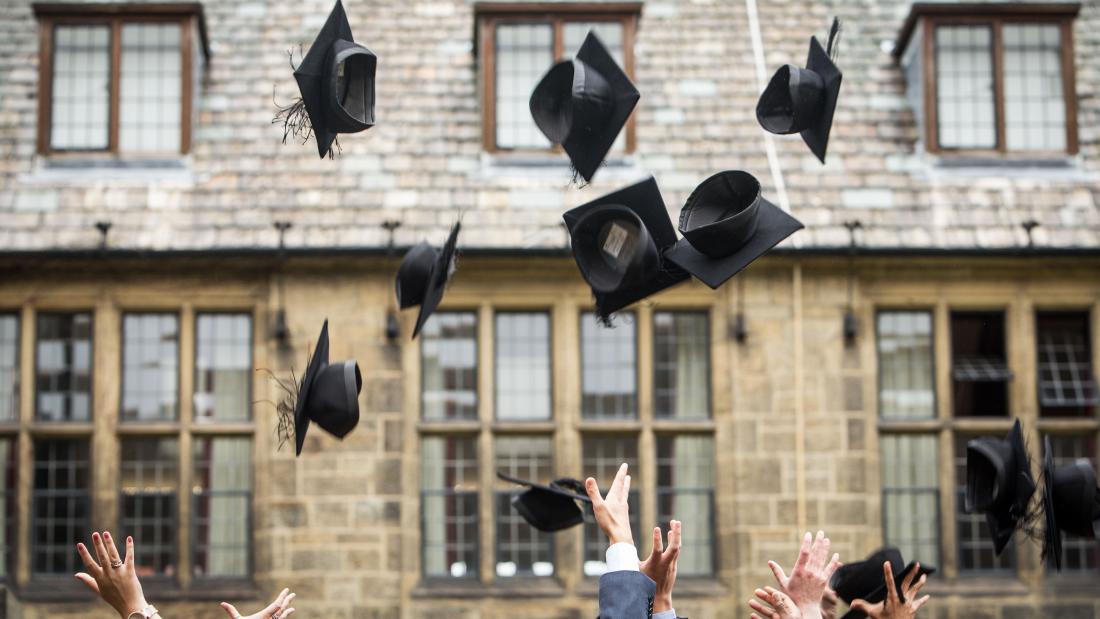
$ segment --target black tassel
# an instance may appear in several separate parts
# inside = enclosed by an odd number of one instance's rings
[[[839,40],[841,33],[841,27],[839,19],[835,17],[831,26],[826,49],[827,54],[835,63],[837,59],[839,48]]]
[[[268,369],[262,368],[256,371],[265,372],[283,392],[283,397],[278,401],[274,403],[277,417],[276,430],[276,435],[278,442],[278,450],[282,450],[283,446],[289,443],[294,444],[296,437],[295,411],[305,376],[295,376],[292,369],[289,382],[281,379]],[[310,363],[307,358],[307,368]]]
[[[300,96],[288,105],[280,105],[275,98],[274,86],[272,99],[277,111],[273,119],[272,124],[282,123],[284,132],[282,142],[284,146],[292,135],[304,145],[315,135],[303,100]],[[328,154],[330,159],[334,159],[335,155],[340,152],[341,148],[337,136]],[[289,50],[287,55],[292,71],[297,69],[293,60],[293,50]]]

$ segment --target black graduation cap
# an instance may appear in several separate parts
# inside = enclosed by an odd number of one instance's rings
[[[1029,518],[1028,504],[1036,489],[1036,485],[1030,469],[1030,460],[1023,437],[1020,421],[1017,419],[1012,429],[1004,439],[985,437],[969,441],[967,445],[967,485],[965,499],[965,508],[968,513],[976,511],[984,512],[993,537],[996,554],[1000,555],[1010,540],[1020,521]]]
[[[711,287],[715,289],[784,239],[803,227],[799,221],[762,197],[759,180],[745,171],[724,171],[710,177],[698,186],[689,197],[680,214],[679,229],[684,237],[666,252],[666,257]]]
[[[823,164],[843,74],[833,62],[840,22],[834,18],[827,45],[824,50],[816,37],[812,37],[805,69],[788,64],[777,70],[759,99],[756,111],[758,121],[765,130],[777,134],[800,133],[805,143]]]
[[[901,552],[897,548],[887,547],[875,552],[863,561],[842,565],[833,575],[830,585],[836,592],[838,597],[848,603],[858,599],[874,604],[887,599],[887,591],[884,577],[883,564],[888,561],[891,565],[899,598],[904,601],[901,585],[907,575],[917,567],[916,562],[904,563]],[[919,570],[913,577],[914,583],[923,575],[929,575],[937,572],[935,567],[921,564]],[[867,615],[859,610],[849,610],[841,619],[862,619]]]
[[[572,251],[581,273],[595,294],[598,315],[605,320],[610,314],[689,278],[689,274],[663,257],[664,251],[675,244],[677,239],[656,181],[651,177],[640,182],[606,195],[566,212],[563,217],[571,237]]]
[[[1087,459],[1079,459],[1072,463],[1055,469],[1049,435],[1045,440],[1043,470],[1043,500],[1045,515],[1045,522],[1043,546],[1043,558],[1060,570],[1062,549],[1061,531],[1065,531],[1074,535],[1087,538],[1100,539],[1100,489],[1097,485],[1097,472]]]
[[[328,363],[329,349],[328,324],[326,319],[306,372],[303,376],[294,407],[295,421],[296,455],[300,455],[304,444],[305,436],[311,421],[315,422],[327,432],[342,439],[357,426],[359,419],[358,395],[362,385],[361,373],[356,362],[352,360]]]
[[[556,63],[538,83],[531,95],[529,106],[534,122],[551,142],[562,145],[576,170],[586,181],[590,181],[607,154],[640,98],[640,94],[595,33],[590,31],[575,58]]]
[[[337,1],[322,29],[294,73],[305,109],[322,158],[329,154],[332,143],[338,133],[356,133],[374,126],[376,55],[369,49],[355,42],[341,0]]]
[[[580,501],[591,504],[591,499],[587,496],[582,482],[571,478],[556,479],[547,486],[519,479],[497,472],[498,477],[505,481],[529,488],[514,496],[511,503],[518,513],[530,524],[537,529],[544,532],[555,532],[575,526],[583,522],[583,513],[576,501]]]
[[[420,309],[412,337],[416,338],[424,324],[440,303],[447,285],[456,268],[456,245],[461,223],[457,222],[453,225],[446,243],[440,251],[424,241],[410,248],[402,260],[395,279],[396,296],[400,308],[405,309],[419,305]]]

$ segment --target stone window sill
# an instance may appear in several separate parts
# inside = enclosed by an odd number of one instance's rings
[[[115,186],[146,186],[153,183],[160,185],[168,184],[189,187],[194,185],[194,177],[189,156],[163,159],[123,159],[93,156],[83,157],[66,156],[62,157],[47,157],[37,157],[33,170],[20,176],[19,182],[29,186],[77,186],[108,182]]]
[[[255,601],[260,599],[259,591],[252,583],[244,581],[195,581],[189,590],[180,589],[177,583],[167,580],[159,580],[152,579],[142,584],[146,597],[155,605],[159,603],[181,601]],[[70,577],[59,577],[37,579],[21,587],[10,589],[11,593],[20,600],[30,602],[69,603],[88,603],[95,600],[95,596],[82,584]]]
[[[1011,178],[1040,178],[1046,180],[1057,180],[1078,181],[1094,176],[1081,166],[1079,157],[1070,156],[1040,157],[986,157],[959,155],[931,155],[928,160],[928,172],[930,176],[945,178],[1002,177]]]
[[[1026,585],[1014,575],[1001,578],[993,577],[960,577],[950,581],[933,577],[928,578],[927,593],[945,595],[984,596],[1025,596],[1030,593]]]

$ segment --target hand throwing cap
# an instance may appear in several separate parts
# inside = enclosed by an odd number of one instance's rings
[[[901,552],[896,548],[888,547],[877,551],[863,561],[845,564],[836,571],[829,585],[836,591],[838,597],[850,603],[858,598],[873,604],[886,600],[887,592],[884,576],[883,563],[889,562],[893,571],[895,584],[900,598],[904,601],[901,585],[907,575],[916,568],[916,562],[904,563]],[[929,575],[937,572],[935,567],[921,564],[919,570],[913,577],[914,583],[923,575]],[[860,610],[849,610],[841,619],[863,619],[867,615]]]
[[[583,483],[575,479],[567,478],[554,480],[548,486],[511,477],[499,472],[498,477],[502,480],[529,488],[513,497],[511,504],[526,521],[538,530],[545,532],[555,532],[583,523],[583,513],[576,501],[580,501],[591,504],[591,500],[584,491]]]
[[[419,305],[420,308],[412,338],[416,338],[424,324],[440,303],[447,285],[456,268],[456,247],[460,224],[456,221],[442,250],[438,250],[426,242],[422,242],[409,249],[402,261],[395,279],[396,296],[400,308],[405,309]]]
[[[635,302],[687,279],[688,274],[663,258],[663,252],[676,242],[676,236],[655,180],[651,177],[636,184],[606,195],[566,212],[563,217],[570,234],[573,254],[582,275],[595,294],[598,314],[603,318]]]
[[[970,440],[967,445],[967,483],[965,499],[966,512],[984,512],[993,537],[995,550],[998,556],[1004,550],[1021,521],[1028,516],[1028,505],[1036,487],[1030,468],[1028,451],[1024,442],[1020,423],[1018,419],[1005,439],[986,437]]]
[[[321,157],[328,155],[333,141],[338,133],[356,133],[374,126],[376,55],[370,50],[355,42],[341,0],[337,1],[320,32],[294,73]]]
[[[591,181],[640,98],[640,94],[600,40],[593,32],[589,32],[575,58],[555,64],[539,82],[531,95],[529,106],[534,122],[551,142],[562,145],[577,172],[587,181]]]
[[[842,73],[834,62],[840,21],[834,19],[830,32],[827,48],[823,49],[816,37],[811,37],[808,57],[805,68],[787,64],[777,70],[759,99],[756,111],[758,121],[765,130],[777,134],[799,133],[807,145],[819,160],[824,163],[830,133],[842,78]]]
[[[756,178],[744,171],[725,171],[712,176],[699,185],[689,197],[681,212],[678,228],[684,237],[668,250],[666,257],[711,287],[717,288],[730,278],[784,239],[803,227],[799,221],[763,198]]]
[[[1079,459],[1072,463],[1055,469],[1050,439],[1046,436],[1044,446],[1043,479],[1043,501],[1045,516],[1043,558],[1057,569],[1061,569],[1062,544],[1061,535],[1062,531],[1085,538],[1100,539],[1100,489],[1097,485],[1097,472],[1087,459]]]
[[[351,360],[328,364],[329,350],[328,323],[326,319],[306,372],[303,376],[294,408],[295,420],[296,455],[300,455],[304,444],[305,436],[311,421],[315,422],[327,432],[342,439],[357,426],[359,419],[358,395],[362,385],[361,373],[356,362]]]

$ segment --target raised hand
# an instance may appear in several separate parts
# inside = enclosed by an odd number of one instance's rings
[[[246,616],[242,616],[233,605],[225,602],[221,602],[221,608],[226,611],[229,616],[234,619],[284,619],[294,613],[295,609],[289,606],[296,597],[296,594],[290,592],[288,588],[284,588],[271,604],[254,614]]]
[[[146,600],[134,566],[134,543],[132,537],[127,537],[126,542],[125,558],[120,558],[117,548],[109,532],[99,533],[94,531],[91,538],[96,556],[95,560],[84,544],[78,543],[76,547],[87,571],[75,574],[76,578],[83,583],[117,611],[122,618],[144,611],[149,605]]]
[[[757,588],[754,592],[758,599],[752,599],[747,603],[755,612],[751,615],[751,619],[803,619],[803,614],[790,598],[785,594],[771,587],[766,587],[762,589]]]
[[[906,600],[901,602],[895,582],[891,564],[885,561],[883,568],[887,594],[887,599],[874,605],[862,600],[854,600],[849,608],[856,610],[861,610],[872,619],[908,619],[916,616],[918,610],[928,601],[930,596],[926,595],[918,599],[917,595],[926,582],[926,575],[922,575],[917,582],[913,583],[914,576],[920,571],[918,563],[902,581],[902,596]]]
[[[836,553],[829,559],[830,540],[819,530],[815,539],[809,532],[805,534],[798,557],[789,578],[785,573],[782,567],[772,560],[768,563],[779,585],[780,590],[788,596],[800,610],[806,619],[822,617],[822,602],[825,590],[832,575],[842,565]]]
[[[629,519],[629,508],[628,501],[631,478],[627,473],[628,465],[624,462],[620,467],[609,490],[605,497],[601,497],[596,480],[590,477],[585,482],[586,491],[593,504],[593,511],[596,519],[601,529],[609,538],[611,544],[624,543],[634,545]]]
[[[672,592],[676,581],[678,557],[681,546],[681,521],[672,520],[670,524],[670,529],[668,535],[668,547],[664,548],[661,529],[655,526],[653,533],[653,544],[651,554],[646,560],[640,563],[639,569],[656,583],[656,592],[653,607],[654,613],[672,610]]]

